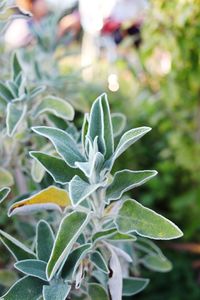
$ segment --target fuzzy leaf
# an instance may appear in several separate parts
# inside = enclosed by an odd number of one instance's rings
[[[24,108],[19,109],[17,103],[12,102],[14,103],[9,103],[7,106],[7,114],[6,118],[7,134],[10,136],[12,136],[15,132],[18,126],[22,120],[25,115],[26,111],[26,106],[22,107]]]
[[[71,199],[74,206],[79,204],[85,199],[99,187],[99,184],[90,184],[81,179],[79,176],[74,176],[74,178],[70,181],[69,186],[69,191],[70,199]]]
[[[88,292],[91,299],[92,300],[109,300],[108,294],[107,293],[103,287],[99,284],[95,283],[90,283],[88,286]]]
[[[32,128],[35,132],[51,140],[51,141],[54,145],[57,151],[70,167],[75,167],[75,162],[80,161],[85,161],[85,159],[80,152],[76,143],[72,137],[66,132],[62,130],[55,128],[48,127],[42,126],[44,127],[36,127]]]
[[[50,259],[47,266],[47,277],[50,281],[56,272],[67,258],[72,248],[73,244],[77,239],[80,234],[81,234],[88,222],[89,218],[86,213],[80,212],[76,211],[78,212],[75,212],[71,213],[64,218],[60,224],[54,245],[51,255]]]
[[[74,116],[74,110],[72,106],[67,101],[57,97],[51,96],[47,96],[47,97],[43,99],[41,103],[36,107],[33,113],[33,114],[35,118],[42,114],[47,112],[56,115],[56,116],[66,120],[73,120]]]
[[[43,288],[43,296],[44,300],[65,300],[67,297],[69,293],[71,288],[69,284],[68,286],[67,282],[64,283],[60,282],[47,286],[45,285]]]
[[[53,178],[55,182],[59,183],[64,184],[68,183],[76,174],[80,173],[79,170],[69,167],[64,160],[57,157],[46,154],[41,152],[31,151],[30,153],[29,151],[30,156],[37,160]]]
[[[35,254],[28,248],[23,244],[14,238],[12,236],[1,230],[0,231],[0,239],[16,260],[33,259],[35,258]]]
[[[18,278],[16,273],[14,271],[8,270],[0,269],[0,285],[2,285],[6,287],[9,287],[15,283],[15,280],[16,282]]]
[[[138,127],[140,128],[135,128],[130,130],[123,134],[115,151],[114,156],[114,160],[120,156],[124,151],[142,137],[148,132],[152,129],[149,127]]]
[[[8,87],[3,83],[0,81],[0,97],[7,102],[10,102],[14,97],[12,93]]]
[[[115,113],[111,114],[113,128],[113,132],[114,136],[115,137],[119,136],[123,131],[126,125],[126,118],[123,114],[119,113]]]
[[[62,278],[65,279],[73,279],[75,275],[75,273],[81,261],[89,250],[90,250],[91,246],[91,244],[85,244],[78,247],[70,253],[62,269]]]
[[[38,95],[39,94],[43,92],[46,88],[45,86],[38,86],[32,89],[31,90],[29,94],[30,99],[32,99]]]
[[[171,270],[172,270],[172,265],[171,263],[166,257],[158,255],[146,255],[141,261],[144,266],[151,270],[161,272],[167,272]]]
[[[106,194],[106,200],[108,204],[111,200],[116,200],[122,197],[123,194],[127,191],[143,184],[152,178],[157,175],[157,172],[153,170],[151,172],[150,170],[140,171],[122,170],[120,171],[115,173],[114,178],[111,184],[107,189]]]
[[[13,72],[12,76],[13,80],[15,80],[22,70],[21,65],[19,61],[17,53],[14,53],[12,60],[12,72]]]
[[[31,175],[33,179],[35,182],[40,183],[44,177],[45,173],[45,170],[43,166],[36,160],[32,161],[31,171]]]
[[[105,159],[106,159],[110,158],[113,153],[114,149],[114,143],[113,130],[110,111],[109,105],[106,94],[102,94],[101,97],[101,102],[103,113],[103,125],[104,123],[103,132],[103,136],[105,144]]]
[[[8,171],[1,167],[0,168],[0,188],[4,188],[6,186],[12,186],[14,184],[14,180],[12,174]]]
[[[109,240],[116,241],[135,241],[138,239],[133,235],[120,233],[120,232],[117,231],[106,238]]]
[[[23,273],[27,275],[39,278],[43,280],[47,280],[46,277],[46,272],[45,274],[47,264],[43,261],[35,259],[28,259],[26,260],[22,260],[18,262],[14,265],[16,269],[17,269]]]
[[[92,240],[94,242],[105,238],[109,238],[111,236],[115,233],[117,232],[116,228],[110,228],[112,229],[108,229],[101,231],[98,232],[93,235]]]
[[[90,113],[89,124],[87,136],[93,141],[94,141],[97,136],[98,138],[98,142],[97,140],[98,146],[98,150],[103,154],[105,153],[105,149],[104,132],[103,116],[103,112],[101,100],[101,96],[95,100],[95,101],[92,106]]]
[[[96,267],[106,274],[110,273],[109,272],[109,270],[103,257],[100,253],[101,252],[95,251],[90,255],[91,260]]]
[[[20,213],[22,214],[37,210],[46,209],[56,209],[60,211],[61,211],[61,209],[71,205],[71,203],[67,192],[64,190],[54,186],[49,186],[49,187],[30,197],[21,201],[15,203],[9,208],[8,215],[9,216]]]
[[[177,238],[183,235],[180,229],[174,224],[170,221],[152,210],[145,207],[134,200],[130,199],[125,201],[120,209],[116,220],[116,224],[119,230],[124,233],[135,232],[139,235],[153,239],[160,239],[167,240]]]
[[[41,280],[41,279],[34,277],[26,276],[16,282],[8,291],[5,295],[3,295],[1,299],[6,300],[28,300],[26,299],[36,300],[39,298],[42,293],[42,288],[45,283],[46,282]]]
[[[11,189],[7,187],[3,187],[5,188],[1,188],[0,191],[0,203],[3,202],[3,201],[8,195],[10,193]]]
[[[122,292],[123,296],[132,296],[139,293],[140,292],[144,289],[145,289],[149,282],[149,279],[137,278],[133,278],[129,277],[131,278],[124,278],[123,281],[123,290]]]
[[[43,261],[47,263],[50,257],[54,242],[54,235],[52,230],[50,226],[46,221],[42,220],[37,224],[36,235],[36,251],[38,259]]]

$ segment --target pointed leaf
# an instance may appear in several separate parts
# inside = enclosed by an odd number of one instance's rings
[[[110,158],[113,153],[114,149],[114,144],[113,129],[112,124],[110,111],[109,104],[107,99],[107,95],[105,93],[101,95],[101,101],[103,112],[103,125],[104,123],[103,132],[103,136],[105,144],[105,159],[106,159]]]
[[[43,261],[47,263],[50,257],[54,242],[54,235],[52,230],[50,226],[46,221],[42,220],[37,224],[36,235],[36,251],[38,259]]]
[[[99,284],[95,283],[90,283],[88,286],[88,292],[91,299],[92,300],[109,300],[108,294],[107,293],[103,287]]]
[[[80,161],[85,161],[85,159],[80,152],[76,143],[72,137],[66,132],[62,130],[55,128],[48,127],[42,126],[44,127],[36,127],[32,128],[35,132],[51,140],[51,141],[54,145],[57,151],[70,167],[75,167],[75,162]]]
[[[41,280],[41,279],[34,277],[26,276],[16,282],[8,291],[5,295],[3,295],[1,299],[6,300],[23,300],[27,299],[36,300],[39,298],[42,293],[42,288],[45,283],[46,282]]]
[[[46,154],[41,152],[32,151],[28,153],[30,154],[30,156],[37,160],[53,178],[55,182],[59,183],[64,184],[68,183],[75,175],[80,173],[79,170],[69,167],[64,160],[57,157]]]
[[[29,97],[31,98],[29,99],[32,99],[38,95],[39,94],[43,92],[46,88],[45,86],[38,86],[36,87],[32,89],[31,89]]]
[[[15,80],[22,70],[21,65],[19,61],[17,53],[14,53],[13,57],[12,58],[12,73],[13,71],[12,76],[13,80]]]
[[[22,260],[18,262],[14,265],[16,269],[17,269],[23,273],[27,275],[28,275],[39,278],[43,280],[47,280],[46,277],[46,272],[45,274],[47,264],[43,261],[35,259],[29,259],[25,260]]]
[[[1,188],[0,191],[0,203],[3,202],[3,201],[8,195],[10,193],[11,189],[7,187],[3,187],[5,188]]]
[[[23,214],[31,211],[40,210],[43,208],[46,209],[56,209],[60,211],[61,211],[61,208],[64,208],[71,205],[71,203],[68,194],[65,190],[58,188],[54,186],[49,186],[49,187],[30,197],[21,201],[17,202],[16,202],[9,208],[8,215],[10,216],[19,213],[23,213]]]
[[[132,296],[140,292],[144,289],[145,289],[149,282],[149,279],[137,278],[133,278],[129,277],[131,278],[124,278],[123,281],[123,296]]]
[[[125,115],[124,115],[120,113],[114,113],[112,114],[111,115],[113,128],[113,132],[114,136],[115,137],[119,136],[123,131],[126,125],[126,119]]]
[[[62,278],[64,279],[73,280],[76,271],[81,261],[87,253],[91,248],[91,244],[85,244],[78,247],[70,253],[62,269]]]
[[[49,262],[48,261],[47,272],[47,277],[50,281],[54,275],[60,267],[63,262],[65,262],[72,248],[73,244],[77,239],[78,237],[82,232],[87,224],[89,220],[89,214],[87,217],[87,214],[82,212],[73,212],[68,215],[64,218],[60,224],[54,245]]]
[[[115,151],[114,155],[114,159],[115,159],[121,155],[124,151],[139,139],[145,135],[145,134],[151,130],[151,128],[149,127],[138,127],[140,128],[135,128],[130,130],[123,134]]]
[[[24,108],[19,109],[17,103],[12,102],[14,103],[9,103],[7,106],[7,114],[6,118],[7,134],[10,136],[12,136],[15,132],[18,126],[22,120],[25,115],[26,111],[26,106],[22,107]]]
[[[8,87],[3,83],[0,81],[0,97],[6,101],[7,102],[11,101],[14,97],[12,93]]]
[[[92,106],[90,113],[89,124],[87,136],[90,138],[93,142],[97,136],[98,138],[98,149],[103,155],[105,151],[105,149],[104,132],[103,113],[102,105],[101,100],[101,96],[95,100],[95,101]]]
[[[161,239],[165,240],[177,238],[182,236],[183,234],[179,228],[169,220],[158,214],[152,210],[145,207],[134,200],[130,199],[125,201],[120,209],[116,220],[116,224],[119,230],[124,233],[135,232],[139,235],[153,239]]]
[[[74,176],[74,178],[70,181],[69,186],[69,191],[70,199],[71,199],[74,206],[79,204],[85,199],[92,193],[101,185],[99,184],[90,184],[81,179],[79,176]]]
[[[109,238],[111,236],[115,233],[117,232],[116,228],[109,228],[111,229],[102,230],[104,231],[99,231],[92,236],[92,241],[94,242],[105,238]]]
[[[117,241],[136,241],[137,239],[134,235],[119,233],[121,232],[116,231],[115,233],[107,237],[108,240]]]
[[[146,267],[151,270],[161,272],[167,272],[171,270],[172,270],[172,265],[171,263],[166,257],[158,255],[147,255],[142,259],[141,263]]]
[[[10,252],[16,260],[33,259],[35,258],[35,254],[28,248],[23,244],[14,238],[12,236],[1,230],[0,231],[0,239],[5,246]]]
[[[69,293],[71,288],[70,285],[69,286],[66,281],[65,283],[60,282],[47,286],[45,285],[43,288],[43,296],[44,300],[63,300],[67,299],[67,297]]]
[[[120,199],[125,192],[139,186],[143,184],[152,178],[157,175],[157,172],[153,170],[152,171],[148,170],[140,171],[122,170],[120,171],[115,173],[114,178],[110,186],[107,188],[106,193],[106,200],[108,204],[111,200],[115,200]]]
[[[12,174],[8,171],[1,167],[0,168],[0,188],[4,188],[6,186],[12,186],[14,184],[14,180]]]
[[[94,251],[90,256],[91,260],[96,267],[106,274],[110,273],[109,272],[109,270],[103,257],[100,252],[96,251]]]
[[[44,177],[45,173],[45,170],[43,166],[36,160],[32,161],[31,171],[31,175],[34,181],[38,183],[40,183]]]
[[[43,99],[41,103],[36,107],[33,113],[33,114],[35,118],[44,113],[51,113],[63,119],[72,121],[74,117],[74,110],[72,106],[67,101],[57,97],[51,96],[47,96],[47,97]]]

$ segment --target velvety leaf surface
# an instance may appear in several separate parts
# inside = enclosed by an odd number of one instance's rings
[[[72,106],[65,100],[57,97],[51,96],[47,96],[46,98],[42,99],[41,103],[36,107],[33,113],[35,117],[37,117],[41,114],[46,113],[44,112],[49,112],[63,119],[68,120],[73,120],[74,116],[74,110]]]
[[[15,80],[22,70],[21,65],[19,61],[17,53],[14,53],[13,57],[12,58],[12,72],[13,72],[12,76],[13,80]]]
[[[167,219],[150,209],[145,207],[134,200],[126,200],[119,211],[116,221],[119,231],[124,233],[135,232],[140,235],[146,237],[154,239],[163,239],[165,240],[177,238],[183,235],[181,231],[177,226]]]
[[[114,137],[116,137],[120,135],[123,131],[126,125],[126,119],[125,115],[124,115],[120,113],[112,113],[111,115],[113,130]]]
[[[0,168],[0,188],[4,188],[6,186],[10,186],[14,184],[14,180],[12,174],[8,171],[1,167]]]
[[[6,101],[7,102],[11,101],[14,97],[12,93],[8,87],[3,83],[0,81],[0,97]]]
[[[123,281],[123,292],[122,292],[124,296],[132,296],[139,293],[140,292],[144,289],[145,289],[149,282],[149,279],[137,278],[133,277],[135,278],[124,278]]]
[[[4,201],[3,200],[7,197],[10,192],[10,188],[6,187],[5,187],[1,189],[0,190],[0,203]]]
[[[44,300],[65,300],[70,291],[71,287],[66,283],[56,283],[58,284],[53,284],[48,286],[44,286],[43,289],[43,294]]]
[[[121,155],[124,151],[143,136],[152,129],[148,127],[138,127],[140,128],[135,128],[130,130],[123,134],[115,151],[114,155],[114,159],[115,159]]]
[[[12,236],[1,230],[0,231],[0,239],[2,242],[11,253],[14,257],[16,260],[33,259],[35,258],[35,254],[28,248],[23,244],[14,238]]]
[[[157,255],[146,255],[142,260],[142,264],[149,269],[154,271],[163,272],[167,272],[171,270],[172,269],[172,265],[171,263],[166,257]]]
[[[55,147],[57,151],[70,167],[75,167],[75,162],[80,161],[85,161],[85,159],[78,149],[78,147],[74,139],[66,132],[62,130],[55,128],[42,126],[44,127],[35,127],[31,128],[37,133],[47,138],[52,142]]]
[[[99,284],[95,283],[91,283],[88,285],[88,289],[89,295],[91,299],[92,300],[109,300],[108,294],[107,293],[103,287]]]
[[[26,106],[23,106],[23,108],[18,108],[18,104],[16,103],[9,103],[7,106],[7,114],[6,118],[7,134],[10,136],[12,136],[15,132],[18,126],[22,120],[26,112]]]
[[[42,208],[49,209],[56,209],[61,210],[59,209],[64,208],[71,205],[71,203],[68,194],[65,190],[58,188],[54,186],[49,186],[49,187],[30,197],[21,201],[15,203],[9,208],[8,215],[10,216],[19,213],[37,210],[41,210]]]
[[[53,178],[55,182],[62,183],[60,184],[65,184],[71,180],[78,172],[79,174],[79,170],[69,167],[64,160],[57,157],[53,156],[40,152],[32,151],[33,152],[30,152],[31,157],[32,157],[38,161]]]
[[[62,278],[67,279],[73,278],[76,270],[77,270],[79,264],[91,247],[91,244],[85,244],[78,247],[70,253],[62,269]]]
[[[113,129],[112,124],[110,110],[107,96],[105,93],[101,95],[101,102],[103,113],[103,125],[104,123],[103,132],[103,136],[105,144],[105,159],[106,159],[110,158],[113,153],[114,149],[114,144]]]
[[[50,226],[46,221],[42,220],[38,223],[36,231],[36,251],[38,259],[43,261],[47,263],[50,257],[54,242],[54,235],[52,230]]]
[[[34,259],[29,259],[27,260],[22,260],[18,262],[14,265],[16,269],[17,269],[23,273],[27,275],[28,275],[39,278],[43,280],[47,280],[46,277],[46,272],[45,274],[47,264],[44,262],[40,260]]]
[[[50,280],[54,275],[61,265],[67,258],[72,248],[73,244],[84,229],[88,222],[89,218],[86,213],[80,212],[77,211],[70,214],[65,217],[64,218],[60,224],[59,228],[54,245],[49,262],[48,261],[47,272],[47,278]]]
[[[2,299],[5,300],[29,300],[27,299],[33,300],[37,300],[40,296],[42,293],[42,288],[45,283],[46,282],[41,280],[41,279],[34,277],[27,276],[25,277],[24,277],[15,283],[16,284],[12,286],[6,294],[2,296]]]
[[[100,252],[96,251],[94,251],[90,256],[91,260],[95,266],[103,272],[107,274],[109,273],[109,270],[103,257]]]
[[[72,200],[73,204],[73,205],[77,205],[80,203],[92,193],[99,187],[99,184],[90,184],[81,179],[79,176],[75,176],[71,181],[69,184],[69,191],[70,199]]]
[[[105,150],[104,131],[103,117],[103,113],[101,101],[101,96],[96,99],[96,100],[93,104],[90,113],[89,125],[88,130],[88,136],[90,137],[93,142],[97,136],[98,138],[98,142],[97,140],[98,146],[98,148],[101,153],[104,154]]]
[[[142,171],[123,170],[116,173],[115,173],[113,181],[109,187],[107,189],[106,194],[107,202],[109,202],[112,200],[116,200],[120,198],[123,194],[123,193],[127,191],[143,184],[149,180],[157,174],[157,172],[153,170],[153,171],[148,170]]]

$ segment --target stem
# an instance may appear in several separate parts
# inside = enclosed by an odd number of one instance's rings
[[[20,194],[24,194],[27,193],[28,189],[27,191],[27,187],[25,177],[19,166],[16,166],[14,173],[15,173],[15,178],[16,184],[20,193]]]

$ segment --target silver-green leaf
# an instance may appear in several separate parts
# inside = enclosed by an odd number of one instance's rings
[[[61,266],[66,260],[68,256],[69,255],[74,243],[82,232],[87,224],[89,220],[89,215],[83,212],[75,211],[64,217],[61,223],[60,224],[54,245],[47,267],[47,276],[48,280],[51,280],[52,278]]]
[[[74,139],[66,132],[62,130],[56,128],[43,126],[41,127],[35,127],[31,128],[37,133],[47,138],[52,142],[55,147],[57,151],[69,166],[74,167],[75,167],[75,162],[80,161],[85,161],[85,159],[78,149],[78,146]]]
[[[130,199],[125,201],[124,202],[118,213],[118,215],[115,221],[118,228],[120,232],[126,233],[135,232],[139,235],[153,239],[168,240],[177,238],[183,235],[182,231],[173,223],[164,217],[150,209],[145,207],[134,200]]]

